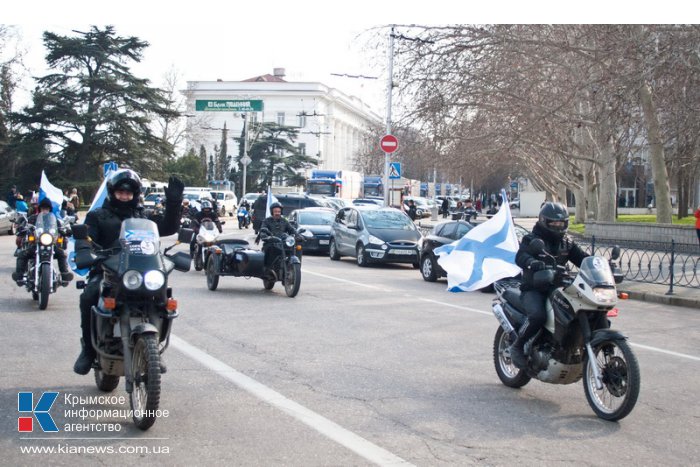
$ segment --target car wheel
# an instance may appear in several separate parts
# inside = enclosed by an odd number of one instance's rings
[[[357,253],[356,261],[358,266],[361,267],[366,267],[368,264],[368,260],[366,252],[364,246],[360,245],[357,246],[356,255]]]
[[[335,261],[339,260],[341,256],[338,252],[336,244],[335,239],[331,239],[330,241],[329,248],[329,255],[330,259]]]
[[[421,274],[424,280],[430,282],[434,282],[437,280],[437,276],[436,265],[430,253],[426,253],[426,254],[422,256],[421,261],[420,268]]]

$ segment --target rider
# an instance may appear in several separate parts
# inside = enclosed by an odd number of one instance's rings
[[[523,277],[521,285],[521,301],[527,314],[527,319],[525,323],[520,329],[517,338],[510,348],[511,359],[514,365],[521,369],[527,367],[527,359],[524,353],[524,344],[535,335],[545,323],[547,318],[546,301],[549,291],[535,288],[533,282],[533,276],[535,272],[545,269],[545,263],[531,254],[528,250],[529,244],[536,239],[541,239],[544,243],[545,252],[555,257],[558,265],[565,265],[569,260],[579,268],[581,263],[588,255],[566,234],[568,229],[569,215],[566,207],[562,203],[548,202],[543,205],[539,214],[539,218],[531,233],[523,237],[516,255],[516,263],[523,271]]]
[[[17,254],[16,267],[16,271],[12,273],[12,277],[19,285],[23,285],[23,279],[24,275],[27,271],[29,255],[34,253],[34,248],[28,249],[19,249]],[[67,256],[65,250],[57,244],[55,244],[54,251],[55,258],[57,259],[62,282],[70,282],[74,276],[70,271],[67,262]],[[35,225],[38,216],[43,214],[52,213],[53,208],[50,199],[45,197],[39,204],[39,213],[31,215],[27,220],[27,224]],[[24,235],[24,232],[18,232],[18,238]],[[19,239],[18,244],[19,247]]]
[[[88,236],[100,248],[110,248],[116,246],[120,233],[122,220],[130,218],[145,218],[143,207],[139,205],[139,196],[141,192],[141,179],[137,173],[126,168],[113,174],[107,182],[107,196],[101,208],[88,212],[84,224],[88,226]],[[102,272],[100,268],[92,268],[87,283],[80,297],[80,302],[82,337],[82,350],[74,365],[75,372],[82,375],[89,373],[96,355],[92,344],[90,324],[91,307],[98,304]],[[165,236],[176,233],[179,227],[181,202],[184,185],[177,177],[171,176],[165,192],[167,197],[165,214],[156,218],[160,235]],[[90,243],[79,239],[76,243],[76,250],[90,247]],[[161,371],[165,372],[166,368],[161,358]]]
[[[288,221],[282,217],[283,206],[279,202],[275,202],[270,205],[270,210],[271,216],[267,217],[261,224],[259,238],[264,240],[270,236],[279,237],[284,234],[296,235],[296,231]],[[269,243],[265,242],[263,245],[262,249],[265,254],[265,265],[269,267],[272,264],[274,251],[275,251]]]
[[[206,199],[201,202],[201,210],[194,215],[194,219],[198,224],[202,224],[201,223],[203,219],[208,218],[216,224],[219,233],[222,233],[222,228],[221,223],[219,219],[218,214],[214,208],[212,202]]]

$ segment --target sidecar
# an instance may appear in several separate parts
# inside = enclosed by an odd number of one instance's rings
[[[218,286],[220,276],[252,277],[263,278],[265,273],[264,260],[264,252],[252,249],[247,241],[240,239],[219,239],[216,243],[208,249],[205,269],[208,289],[214,291]]]

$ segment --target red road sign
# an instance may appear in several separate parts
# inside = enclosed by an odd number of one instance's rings
[[[386,135],[381,138],[380,142],[380,146],[383,151],[387,153],[391,153],[395,152],[398,148],[398,140],[395,136],[391,135]]]

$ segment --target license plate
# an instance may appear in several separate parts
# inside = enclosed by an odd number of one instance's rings
[[[329,240],[319,240],[319,245],[327,245],[329,244]]]
[[[416,254],[414,250],[406,250],[392,249],[388,251],[390,254],[399,255],[414,255]]]

